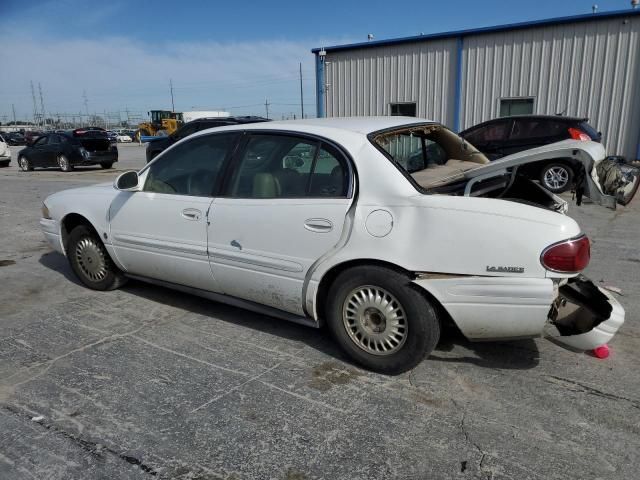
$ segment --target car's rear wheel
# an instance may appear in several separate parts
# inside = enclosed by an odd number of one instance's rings
[[[545,188],[554,193],[562,193],[571,187],[573,181],[574,173],[571,167],[563,163],[552,163],[545,166],[540,173],[540,182]]]
[[[18,163],[21,170],[26,172],[27,171],[31,171],[33,170],[33,166],[30,160],[25,156],[20,156],[18,160]]]
[[[94,290],[110,290],[118,288],[126,282],[125,276],[112,261],[102,242],[92,229],[84,225],[79,225],[71,231],[67,245],[67,256],[74,272],[83,284]]]
[[[413,285],[408,277],[391,269],[375,266],[362,266],[347,270],[338,275],[328,292],[326,309],[327,323],[334,337],[347,354],[358,363],[369,369],[383,373],[396,374],[413,368],[436,347],[440,334],[440,325],[434,308],[418,287]]]
[[[105,169],[109,169],[112,168],[113,164],[113,162],[104,162],[100,163],[101,168]]]
[[[59,155],[58,158],[58,164],[60,168],[63,172],[69,172],[73,170],[73,166],[65,155]]]

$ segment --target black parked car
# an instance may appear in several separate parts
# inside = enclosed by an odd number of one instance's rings
[[[175,132],[169,136],[159,137],[148,142],[146,150],[146,161],[148,163],[160,153],[178,141],[196,132],[210,128],[231,125],[250,123],[266,122],[271,120],[262,117],[254,116],[237,116],[233,117],[200,118],[187,123],[181,127]]]
[[[601,141],[601,133],[597,131],[588,123],[588,119],[575,117],[531,115],[523,115],[494,119],[474,126],[460,133],[461,136],[492,160],[526,150],[567,139]],[[539,181],[546,188],[556,194],[568,190],[581,174],[583,166],[578,162],[568,159],[553,159],[548,161],[531,164],[522,170],[523,174]]]
[[[18,164],[23,171],[30,171],[37,167],[59,167],[63,172],[71,171],[76,166],[100,165],[104,169],[111,168],[114,162],[118,161],[118,147],[110,142],[104,130],[92,129],[77,129],[63,133],[54,133],[42,135],[31,145],[21,150],[18,155]]]
[[[21,132],[8,132],[2,134],[7,144],[12,146],[16,146],[25,145],[26,143],[24,136]]]

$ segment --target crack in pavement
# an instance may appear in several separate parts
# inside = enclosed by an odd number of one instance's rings
[[[27,383],[36,379],[47,373],[53,366],[57,362],[76,353],[84,351],[88,349],[107,342],[132,336],[138,333],[143,329],[158,322],[158,319],[144,323],[139,327],[129,332],[112,334],[100,338],[94,341],[71,350],[54,358],[41,362],[19,371],[1,380],[0,381],[0,386],[2,386],[14,388]],[[8,381],[17,376],[30,372],[44,366],[45,368],[35,374],[16,383],[11,383]]]
[[[486,474],[486,480],[493,480],[493,472],[484,470],[484,462],[489,455],[483,450],[477,442],[472,439],[467,430],[465,423],[467,413],[465,409],[460,407],[460,406],[456,401],[452,399],[452,402],[457,408],[462,410],[462,416],[459,425],[459,427],[464,437],[466,442],[474,447],[480,455],[480,459],[478,463],[478,469],[481,474]],[[467,469],[467,461],[461,461],[461,472],[464,473]]]
[[[36,424],[48,431],[53,433],[70,441],[79,447],[84,451],[99,459],[103,458],[102,452],[108,453],[137,467],[145,473],[155,477],[159,473],[155,468],[143,462],[139,459],[124,452],[120,452],[113,448],[103,444],[84,439],[78,435],[67,431],[53,423],[42,420],[36,422],[32,420],[29,414],[25,413],[10,405],[5,405],[0,408],[10,413],[15,417],[22,420],[26,420],[32,424]]]
[[[640,409],[640,401],[625,397],[602,391],[578,381],[558,376],[550,375],[545,375],[545,376],[554,380],[547,380],[548,382],[557,384],[560,383],[565,384],[566,387],[575,392],[588,394],[614,400],[622,400],[630,403],[633,408]],[[571,386],[577,387],[579,388],[568,388]]]

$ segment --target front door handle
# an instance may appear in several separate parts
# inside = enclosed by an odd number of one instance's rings
[[[199,210],[191,208],[187,209],[186,209],[181,212],[182,217],[188,219],[188,220],[197,221],[201,218],[202,212]]]
[[[311,219],[307,219],[304,223],[304,228],[310,231],[317,233],[323,233],[330,232],[333,228],[332,222],[327,219],[319,218],[315,218]]]

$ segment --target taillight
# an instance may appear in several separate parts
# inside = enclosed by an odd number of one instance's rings
[[[567,240],[551,245],[544,250],[541,256],[541,262],[544,267],[555,272],[566,273],[574,273],[584,270],[588,265],[590,258],[590,243],[588,238],[584,235],[576,238]]]
[[[576,128],[569,128],[568,131],[572,139],[584,141],[591,141],[591,137],[587,134],[581,130]]]

